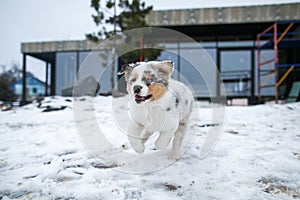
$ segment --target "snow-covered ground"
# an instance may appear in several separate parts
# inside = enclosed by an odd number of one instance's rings
[[[258,199],[291,199],[300,198],[300,103],[280,105],[264,105],[241,107],[234,106],[226,108],[226,120],[222,135],[213,151],[204,159],[199,158],[201,146],[207,135],[208,130],[213,127],[210,120],[212,107],[209,103],[199,103],[199,118],[192,118],[188,130],[196,135],[194,140],[180,160],[165,168],[148,173],[129,173],[118,170],[118,165],[104,162],[88,153],[78,135],[74,118],[72,98],[50,97],[44,100],[41,109],[35,103],[9,111],[0,112],[0,199],[165,199]],[[113,99],[109,97],[98,97],[93,100],[95,104],[95,116],[108,138],[116,147],[131,152],[126,137],[113,137],[114,133],[120,128],[115,124],[114,119],[118,118],[120,124],[128,120],[126,116],[120,113],[114,118],[110,106]],[[65,109],[51,112],[42,112],[49,105]],[[119,109],[126,113],[126,106]],[[148,153],[156,150],[149,148]],[[87,98],[79,101],[87,101]]]

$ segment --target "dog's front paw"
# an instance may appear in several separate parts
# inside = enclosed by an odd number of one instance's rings
[[[178,152],[171,152],[171,153],[168,157],[169,161],[170,160],[176,161],[180,159],[180,153]]]
[[[134,143],[136,144],[131,144],[131,145],[135,152],[139,153],[140,154],[144,153],[145,147],[143,143]]]

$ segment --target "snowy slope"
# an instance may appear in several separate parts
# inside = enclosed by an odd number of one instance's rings
[[[117,170],[117,165],[103,162],[88,153],[81,142],[76,130],[76,126],[73,116],[73,105],[71,98],[54,97],[44,100],[41,108],[37,108],[35,104],[0,113],[0,199],[227,199],[289,199],[300,198],[300,103],[281,105],[263,105],[248,107],[227,107],[224,131],[213,151],[204,159],[199,159],[199,152],[209,127],[210,121],[211,105],[200,102],[200,121],[192,117],[189,130],[195,133],[195,138],[190,147],[180,160],[165,168],[149,173],[128,173]],[[94,99],[95,105],[95,115],[106,133],[113,133],[119,131],[115,123],[109,106],[113,99],[109,97],[98,97]],[[130,152],[131,150],[125,137],[108,134],[108,139],[116,146]],[[59,107],[66,106],[64,110],[49,112],[42,112],[47,105]],[[120,125],[128,120],[121,113],[118,118]],[[149,144],[148,154],[154,151]],[[126,112],[126,105],[122,110]]]

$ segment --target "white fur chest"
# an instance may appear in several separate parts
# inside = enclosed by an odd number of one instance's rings
[[[131,120],[141,126],[142,126],[150,132],[167,131],[172,128],[177,127],[180,120],[180,114],[179,110],[175,106],[176,98],[171,92],[167,92],[164,97],[159,100],[155,102],[150,102],[146,104],[136,104],[133,99],[129,101],[129,109]]]

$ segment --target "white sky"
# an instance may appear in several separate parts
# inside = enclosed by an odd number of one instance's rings
[[[14,63],[22,66],[22,57],[20,51],[20,46],[21,42],[28,42],[79,39],[85,39],[85,34],[97,30],[90,15],[94,12],[90,6],[90,0],[0,0],[0,73],[1,71],[1,65],[6,65],[8,69]],[[155,10],[172,9],[213,7],[251,5],[279,3],[300,2],[300,0],[219,0],[174,0],[170,1],[164,0],[146,0],[147,5],[153,5]],[[28,59],[28,71],[32,72],[41,79],[44,80],[44,63],[35,59]]]

